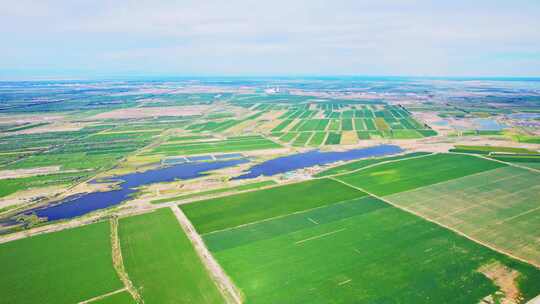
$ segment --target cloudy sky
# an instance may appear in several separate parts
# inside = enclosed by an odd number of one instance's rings
[[[0,5],[0,78],[49,77],[93,77],[119,75],[390,75],[439,76],[540,76],[540,0],[468,0],[438,1],[407,0],[341,1],[296,0],[218,1],[209,0],[179,1],[40,0],[1,0]]]

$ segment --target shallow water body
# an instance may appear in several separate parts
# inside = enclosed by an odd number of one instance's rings
[[[133,173],[116,177],[106,181],[119,181],[118,189],[108,191],[88,193],[69,197],[57,203],[25,212],[25,214],[35,213],[37,216],[46,218],[50,221],[72,218],[86,214],[96,210],[103,209],[115,205],[117,205],[130,198],[130,196],[137,192],[137,187],[154,183],[175,181],[177,179],[192,179],[206,175],[205,172],[233,166],[248,162],[250,161],[246,159],[235,159],[235,160],[208,162],[187,163],[141,172]]]
[[[295,170],[314,166],[327,164],[339,161],[346,161],[363,158],[396,154],[404,151],[400,147],[393,145],[381,145],[372,147],[359,149],[355,149],[341,152],[323,152],[316,150],[273,159],[251,167],[247,173],[239,176],[233,179],[245,179],[254,178],[262,175],[265,176],[270,176]]]

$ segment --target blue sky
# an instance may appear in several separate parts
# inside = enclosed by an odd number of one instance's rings
[[[2,0],[0,4],[0,79],[34,77],[56,78],[137,75],[397,75],[424,76],[540,76],[540,0],[502,1],[497,0],[411,1],[402,0],[354,1],[281,0],[257,1],[140,1],[64,0],[52,1]]]

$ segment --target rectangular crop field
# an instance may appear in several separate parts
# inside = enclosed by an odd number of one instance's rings
[[[325,170],[316,174],[315,177],[323,177],[332,175],[343,174],[363,168],[369,166],[379,163],[387,161],[393,161],[406,159],[411,157],[415,157],[430,154],[426,152],[415,152],[407,154],[389,157],[372,158],[357,160]]]
[[[297,120],[297,123],[289,130],[291,131],[295,131],[295,132],[300,130],[303,125],[309,120],[305,119],[300,119],[302,120]]]
[[[370,139],[370,132],[368,131],[357,131],[357,134],[358,138],[362,140],[363,139]]]
[[[170,209],[164,208],[151,213],[123,218],[119,222],[119,234],[123,257],[126,270],[131,280],[140,293],[145,303],[223,303],[224,301],[217,287],[204,267],[190,241],[187,237]]]
[[[342,128],[340,128],[344,131],[349,131],[353,130],[353,123],[352,119],[348,118],[346,119],[342,119]]]
[[[386,195],[408,190],[433,184],[505,166],[504,164],[488,160],[474,156],[454,154],[436,154],[425,157],[384,164],[356,172],[336,177],[338,179],[355,186],[359,187],[377,195]]]
[[[415,130],[392,130],[391,133],[392,131],[391,137],[397,139],[411,139],[424,137],[422,135]]]
[[[310,140],[308,144],[310,146],[320,146],[324,141],[326,137],[326,133],[324,132],[315,132],[315,133]]]
[[[478,271],[488,265],[500,265],[518,273],[520,279],[515,283],[525,299],[530,299],[540,292],[540,270],[524,263],[517,262],[421,218],[402,211],[371,197],[358,199],[328,205],[320,208],[205,235],[203,237],[210,250],[246,297],[246,303],[270,304],[285,303],[479,303],[483,298],[496,292],[498,288],[489,278]]]
[[[296,132],[288,132],[280,137],[279,140],[285,142],[290,142],[299,134]]]
[[[338,119],[331,119],[329,124],[328,129],[330,131],[339,131],[340,129],[340,120]]]
[[[456,229],[472,237],[524,259],[540,265],[540,199],[540,174],[524,169],[508,166],[452,180],[443,183],[391,195],[385,198],[398,205],[414,211],[426,217]]]
[[[192,222],[199,233],[207,233],[230,228],[249,223],[322,206],[336,202],[364,196],[366,194],[331,179],[317,179],[278,187],[212,199],[181,205],[180,207]]]
[[[484,154],[488,154],[494,152],[510,153],[519,154],[538,154],[538,152],[523,148],[508,147],[492,146],[473,146],[461,145],[457,145],[450,151],[456,152],[467,153]]]
[[[318,124],[318,120],[314,119],[308,119],[310,120],[305,120],[305,122],[299,129],[299,131],[311,131],[315,130]]]
[[[340,144],[348,145],[349,144],[355,144],[358,142],[358,138],[356,132],[354,131],[344,131],[341,133],[341,137]]]
[[[287,126],[293,122],[293,120],[291,119],[288,119],[284,120],[277,126],[273,129],[272,130],[271,132],[279,132],[284,130]]]
[[[234,138],[218,141],[191,142],[187,142],[179,144],[164,144],[154,149],[151,153],[155,154],[176,155],[187,155],[222,152],[230,152],[280,148],[281,146],[274,142],[263,137],[251,137],[247,138]]]
[[[52,304],[71,303],[76,303],[120,289],[124,287],[119,279],[113,266],[109,222],[102,222],[58,232],[44,234],[6,243],[0,245],[0,263],[2,267],[2,275],[0,275],[0,303],[48,303]]]
[[[354,119],[355,130],[360,130],[358,131],[365,130],[366,130],[365,123],[364,125],[364,120],[362,119]]]
[[[309,119],[300,127],[299,131],[324,131],[330,120],[326,119]]]
[[[376,127],[373,119],[364,119],[364,123],[366,127],[367,130],[370,131],[376,131],[377,129]]]
[[[301,132],[292,143],[293,146],[304,146],[309,140],[313,134],[313,132]]]
[[[340,144],[341,140],[341,133],[339,132],[329,132],[325,142],[325,145],[335,145]]]
[[[378,117],[376,118],[375,119],[375,124],[378,130],[385,131],[391,130],[390,129],[390,128],[383,118]]]

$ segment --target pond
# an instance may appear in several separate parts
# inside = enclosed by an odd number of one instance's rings
[[[540,113],[513,113],[515,114],[510,114],[509,117],[513,119],[522,119],[526,120],[531,119],[540,119]]]
[[[367,148],[350,150],[341,152],[322,152],[318,150],[281,157],[264,162],[251,167],[247,173],[234,178],[235,179],[245,179],[254,178],[262,175],[266,176],[270,176],[295,170],[314,166],[327,164],[339,161],[346,161],[370,157],[381,156],[399,153],[403,151],[400,147],[393,145],[381,145]]]
[[[130,198],[133,194],[137,192],[137,187],[154,183],[175,181],[177,179],[192,179],[206,175],[208,171],[234,166],[249,162],[247,159],[236,159],[232,160],[211,162],[186,163],[142,172],[133,173],[115,177],[106,181],[120,181],[118,189],[108,191],[88,193],[84,194],[71,196],[57,203],[25,212],[25,214],[35,213],[38,217],[44,217],[51,221],[71,218],[84,215],[93,211],[120,204]]]
[[[478,119],[474,119],[474,123],[478,126],[477,129],[486,131],[491,130],[499,131],[507,127],[503,124],[501,124],[495,120],[491,119],[488,119],[480,118]]]

